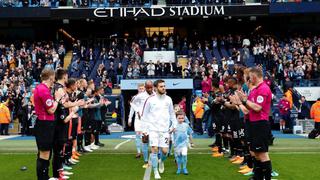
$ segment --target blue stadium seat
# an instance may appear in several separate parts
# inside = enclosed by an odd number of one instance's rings
[[[217,48],[215,48],[214,47],[213,52],[214,57],[216,57],[218,62],[221,62],[221,57],[219,52]]]
[[[222,57],[226,57],[226,58],[230,57],[226,49],[224,48],[226,47],[221,47],[221,53]]]

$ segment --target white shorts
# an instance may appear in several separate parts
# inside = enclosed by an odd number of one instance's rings
[[[188,148],[189,147],[183,147],[181,148],[176,148],[174,149],[175,153],[175,155],[180,155],[187,156]]]
[[[140,119],[139,118],[135,118],[134,126],[135,132],[142,131],[142,123]]]
[[[150,131],[149,134],[149,143],[151,147],[155,147],[168,148],[169,146],[169,133],[167,132],[162,132]]]

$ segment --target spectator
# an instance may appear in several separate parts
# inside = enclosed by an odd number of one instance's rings
[[[180,77],[182,77],[182,67],[179,61],[178,61],[176,66],[173,68],[175,68],[174,73],[175,71],[175,76]]]
[[[123,68],[121,63],[119,63],[116,71],[117,73],[117,84],[120,85],[120,83],[123,77]]]
[[[147,67],[145,63],[141,63],[143,64],[140,64],[140,75],[142,78],[147,76]]]
[[[207,77],[209,76],[203,76],[203,79],[201,83],[202,91],[202,93],[209,93],[211,90],[211,80]]]
[[[298,114],[298,119],[306,119],[310,117],[309,108],[310,107],[308,103],[306,101],[305,97],[303,96],[302,95],[299,101]]]
[[[183,112],[187,113],[185,112],[187,112],[186,105],[186,97],[184,96],[182,96],[182,98],[178,105],[179,105],[180,109],[184,111]]]
[[[157,61],[157,64],[155,66],[155,76],[159,77],[160,75],[161,77],[161,66],[160,61]]]
[[[279,102],[278,106],[281,117],[280,126],[280,130],[284,130],[285,128],[289,128],[290,126],[290,102],[288,100],[286,95],[283,95],[283,97]]]
[[[150,77],[154,77],[155,75],[155,66],[150,60],[150,62],[147,67],[147,75]]]
[[[80,59],[78,59],[72,63],[71,66],[71,72],[74,73],[78,72],[80,69]]]
[[[131,65],[128,65],[127,72],[127,78],[131,79],[133,76],[133,69]]]
[[[55,70],[55,68],[52,60],[49,60],[47,64],[46,64],[44,68],[47,69]],[[75,71],[78,71],[79,70],[80,67],[78,66],[76,67],[75,67],[77,70],[78,68],[78,70]],[[78,65],[78,62],[77,64]]]
[[[133,66],[132,71],[132,76],[135,80],[136,79],[139,77],[140,73],[140,67],[137,61],[136,61]]]
[[[116,84],[117,82],[117,74],[113,66],[114,65],[110,66],[109,70],[107,72],[109,78],[112,84],[112,86]]]

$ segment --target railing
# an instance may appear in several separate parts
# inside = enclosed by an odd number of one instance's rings
[[[293,79],[294,87],[311,87],[320,86],[320,79],[309,79],[311,80],[303,79],[299,79],[297,80],[298,79],[294,80]]]
[[[320,2],[320,0],[271,0],[270,3],[299,3],[303,2],[303,3],[307,2],[311,2],[309,3],[314,2]]]

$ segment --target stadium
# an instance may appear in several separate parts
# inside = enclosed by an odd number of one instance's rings
[[[320,176],[318,169],[320,150],[319,136],[320,132],[320,2],[316,0],[270,0],[122,0],[0,0],[0,180],[56,180],[75,179],[121,180],[182,179],[220,180],[230,179],[273,180],[313,180]]]

